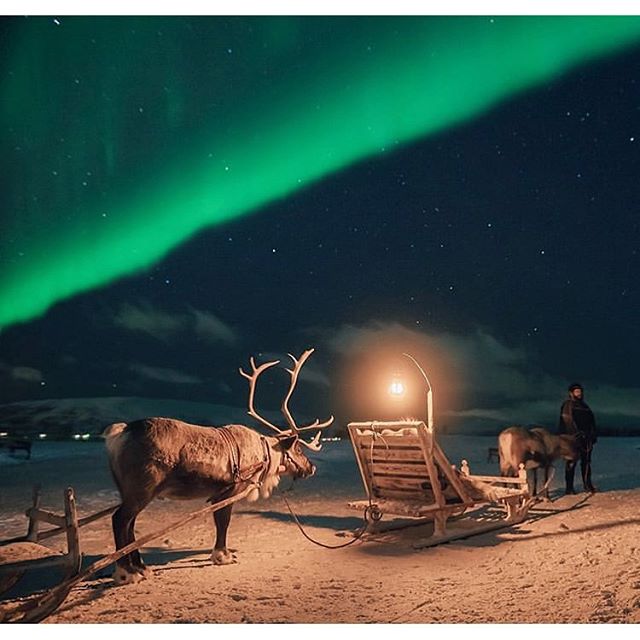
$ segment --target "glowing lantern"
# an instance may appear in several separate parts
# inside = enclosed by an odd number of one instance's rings
[[[394,379],[389,387],[389,393],[393,396],[398,398],[404,395],[405,391],[405,387],[402,381],[398,380],[399,379]]]

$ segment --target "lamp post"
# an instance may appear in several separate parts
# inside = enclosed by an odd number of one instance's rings
[[[427,425],[430,432],[434,431],[433,430],[433,397],[432,388],[428,378],[425,372],[419,363],[415,359],[414,357],[407,353],[403,353],[403,355],[410,359],[415,365],[418,369],[422,375],[427,385]]]

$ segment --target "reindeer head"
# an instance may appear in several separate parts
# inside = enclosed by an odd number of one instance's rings
[[[281,454],[281,458],[278,473],[284,473],[300,478],[309,477],[315,473],[316,468],[307,457],[303,451],[302,446],[318,452],[321,447],[320,441],[321,429],[328,427],[334,420],[333,416],[321,423],[317,418],[313,424],[300,427],[296,423],[289,409],[288,404],[295,388],[300,370],[314,350],[310,349],[303,353],[299,359],[288,353],[295,367],[287,370],[291,377],[290,387],[283,401],[281,409],[289,426],[289,429],[281,429],[258,414],[254,407],[255,386],[258,377],[265,370],[278,364],[280,361],[267,362],[256,368],[254,357],[249,358],[253,373],[247,373],[240,368],[239,373],[249,380],[249,414],[263,424],[276,433],[273,449]],[[315,437],[309,441],[303,440],[300,433],[310,430],[317,430]]]
[[[290,475],[296,478],[304,478],[309,477],[315,474],[316,467],[308,458],[305,454],[301,445],[304,441],[300,440],[296,434],[292,436],[278,437],[275,449],[281,452],[282,456],[279,472],[285,474]]]

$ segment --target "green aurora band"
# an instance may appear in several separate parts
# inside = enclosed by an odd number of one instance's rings
[[[149,267],[202,229],[242,216],[357,162],[476,117],[503,100],[558,76],[578,65],[637,43],[640,38],[640,17],[567,17],[333,18],[212,18],[192,18],[190,24],[212,29],[211,38],[189,57],[183,54],[188,44],[185,18],[62,18],[59,26],[44,18],[26,27],[15,19],[2,75],[2,126],[12,133],[2,143],[14,146],[9,192],[3,199],[3,233],[0,242],[0,329],[41,316],[57,302]],[[206,58],[207,48],[242,58],[243,72],[234,85],[219,58],[200,63],[211,76],[210,91],[220,98],[214,107],[192,110],[187,68]],[[146,76],[151,95],[161,84],[165,95],[146,108],[155,118],[138,140],[130,118],[144,94],[133,95]],[[76,101],[68,96],[74,85],[87,87]],[[91,32],[96,51],[82,54]],[[125,39],[134,19],[137,40]],[[120,73],[132,84],[116,83]],[[135,150],[135,158],[126,160],[128,149]],[[58,33],[67,29],[64,46]],[[269,67],[268,83],[260,72]],[[252,48],[240,54],[246,41]],[[73,169],[65,168],[63,153]],[[91,184],[82,189],[84,175]],[[174,60],[182,52],[182,66]]]

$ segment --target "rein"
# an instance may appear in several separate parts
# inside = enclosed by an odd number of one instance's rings
[[[354,533],[354,538],[350,541],[346,543],[337,545],[328,545],[311,538],[304,530],[302,524],[290,505],[285,494],[291,492],[294,486],[292,481],[291,486],[285,491],[281,491],[282,497],[296,525],[297,525],[304,537],[314,544],[329,549],[337,549],[347,547],[361,539],[371,524],[380,520],[382,516],[377,506],[372,501],[371,495],[369,495],[369,505],[364,509],[363,516],[363,524],[361,528]],[[374,442],[377,438],[381,439],[385,446],[388,448],[388,444],[382,435],[374,431],[371,443],[370,455],[373,460],[373,446]]]
[[[260,486],[267,474],[271,461],[270,450],[265,438],[261,436],[261,442],[263,446],[263,461],[255,464],[243,470],[240,469],[240,448],[234,435],[225,427],[218,429],[218,431],[227,445],[230,455],[232,479],[232,484],[238,484],[247,481],[260,470],[263,470],[255,485]],[[360,540],[367,530],[371,522],[376,520],[375,507],[371,504],[364,510],[362,527],[354,534],[354,538],[346,543],[335,545],[328,545],[312,538],[305,531],[302,524],[290,505],[286,497],[285,491],[281,491],[282,497],[295,523],[305,538],[314,544],[329,549],[337,549],[349,546]],[[295,468],[299,470],[301,468],[287,451],[282,450],[282,465],[287,461]],[[293,481],[291,486],[286,492],[290,492],[293,486]]]
[[[293,481],[290,488],[285,491],[280,491],[282,497],[295,523],[304,537],[314,544],[327,549],[340,549],[351,545],[360,540],[367,530],[371,522],[375,520],[371,505],[365,509],[363,516],[363,524],[361,528],[354,533],[354,538],[346,543],[335,545],[329,545],[316,540],[307,534],[303,526],[298,517],[294,512],[285,494],[291,492],[293,487]]]

